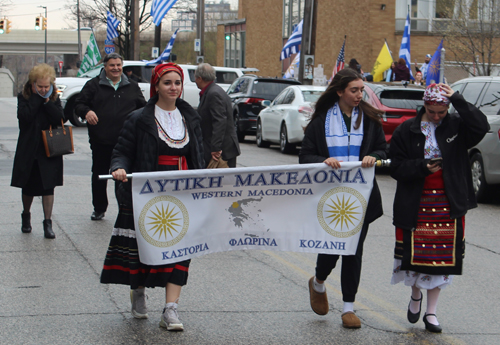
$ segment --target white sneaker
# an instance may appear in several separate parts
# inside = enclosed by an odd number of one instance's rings
[[[144,288],[142,289],[132,289],[130,292],[130,296],[132,305],[131,312],[134,317],[134,318],[141,319],[147,319],[148,317],[146,303],[146,299],[145,290]]]
[[[180,321],[178,317],[178,315],[177,308],[174,306],[170,306],[166,308],[165,307],[161,316],[161,320],[159,324],[161,328],[162,327],[165,328],[170,331],[182,331],[184,330],[183,325]]]

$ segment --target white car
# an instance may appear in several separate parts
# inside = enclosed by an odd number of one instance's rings
[[[74,112],[75,101],[86,82],[90,79],[99,75],[103,66],[100,64],[88,71],[80,77],[66,77],[56,78],[56,84],[64,110],[65,118],[71,122],[74,126],[86,126],[86,122],[77,116]],[[139,79],[139,85],[146,100],[148,100],[150,95],[150,78],[155,65],[149,65],[145,62],[124,60],[123,63],[124,68],[132,69],[133,74]],[[196,85],[194,75],[197,65],[192,65],[180,64],[179,66],[183,69],[184,75],[184,81],[182,98],[195,108],[197,108],[199,101],[199,90]],[[257,71],[254,69],[244,69],[214,66],[216,73],[216,81],[224,90],[228,89],[232,82],[245,72],[250,71]]]
[[[500,187],[500,77],[494,77],[473,77],[460,80],[451,85],[452,90],[459,91],[467,101],[473,104],[486,115],[490,126],[490,130],[478,144],[469,150],[469,155],[471,166],[473,185],[478,202],[485,202],[499,190],[493,186]],[[454,112],[453,106],[449,112]]]
[[[297,145],[302,142],[304,135],[304,129],[308,122],[313,112],[313,105],[326,89],[326,86],[295,85],[285,88],[272,102],[263,100],[262,105],[267,106],[259,114],[257,119],[256,142],[259,147],[268,147],[272,143],[276,143],[280,145],[280,151],[283,153],[289,153],[293,151]]]

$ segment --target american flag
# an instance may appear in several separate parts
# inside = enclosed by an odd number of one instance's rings
[[[153,2],[151,8],[151,16],[153,17],[153,21],[156,27],[160,25],[162,20],[170,9],[177,1],[178,0],[153,0]]]
[[[116,29],[120,23],[113,15],[112,13],[108,11],[107,14],[107,40],[111,40],[119,36],[119,35]]]
[[[345,38],[342,47],[340,51],[337,59],[336,64],[333,70],[331,79],[329,81],[330,83],[333,79],[335,75],[335,74],[339,72],[340,70],[344,69],[345,59]]]

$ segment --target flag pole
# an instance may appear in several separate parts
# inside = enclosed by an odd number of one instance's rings
[[[394,61],[394,59],[393,59],[391,50],[389,48],[386,38],[384,38],[385,44],[386,44],[392,60]]]

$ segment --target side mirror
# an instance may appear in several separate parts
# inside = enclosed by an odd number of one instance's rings
[[[261,105],[265,107],[270,107],[271,103],[271,101],[267,100],[263,100],[262,102],[261,100]]]

